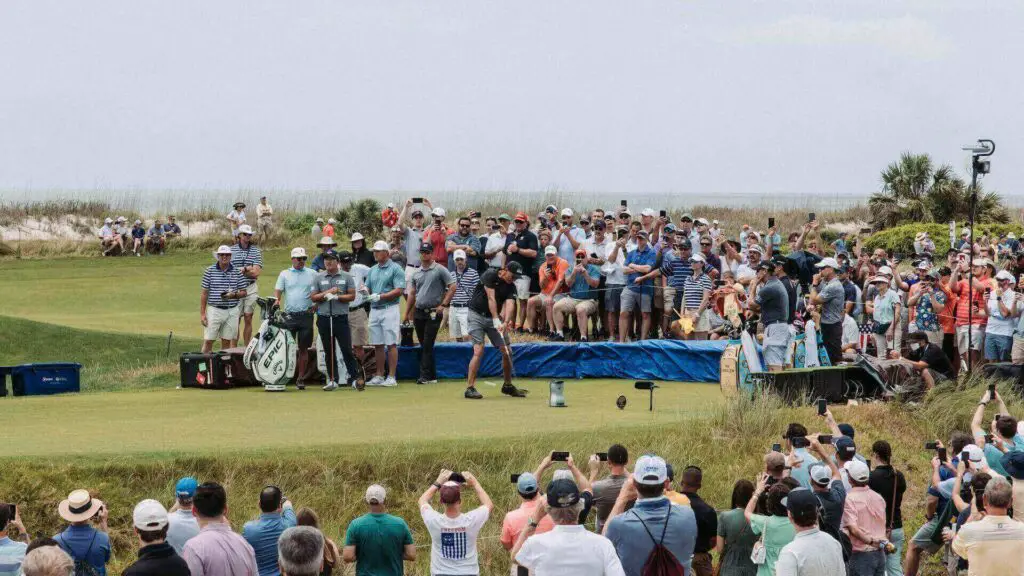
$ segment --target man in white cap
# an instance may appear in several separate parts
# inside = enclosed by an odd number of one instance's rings
[[[336,243],[333,237],[324,235],[318,242],[317,247],[322,251],[313,260],[309,267],[317,272],[321,272],[326,269],[324,255],[328,252],[334,251]]]
[[[633,473],[623,486],[604,529],[604,534],[613,544],[626,574],[639,574],[656,544],[648,534],[659,533],[659,541],[671,554],[687,575],[691,573],[691,561],[696,543],[698,529],[695,514],[691,508],[672,503],[663,493],[667,477],[667,465],[663,459],[654,455],[646,455],[637,460]],[[629,513],[625,513],[629,503],[636,501]]]
[[[328,218],[326,226],[323,227],[323,235],[328,237],[332,237],[332,239],[335,234],[335,228],[337,221],[333,218]]]
[[[544,262],[540,267],[538,274],[540,293],[529,298],[527,308],[528,324],[533,330],[540,331],[536,321],[538,313],[543,310],[547,320],[547,328],[552,335],[556,334],[553,309],[554,302],[561,298],[566,288],[564,282],[569,263],[558,256],[558,249],[553,245],[549,245],[544,248]]]
[[[984,347],[985,326],[987,319],[988,302],[986,298],[986,291],[992,288],[989,276],[988,260],[976,258],[968,265],[966,260],[960,262],[952,271],[949,283],[950,292],[957,298],[955,323],[957,335],[956,347],[961,357],[961,372],[967,372],[969,361],[976,366],[980,361]],[[973,269],[973,285],[968,285],[968,273],[971,265]]]
[[[829,257],[823,259],[815,265],[819,271],[812,279],[812,286],[810,294],[810,303],[821,306],[821,321],[820,332],[824,346],[827,352],[832,365],[836,365],[842,358],[842,324],[845,306],[845,291],[836,271],[840,266],[834,258]]]
[[[351,235],[350,242],[355,262],[371,268],[375,263],[374,255],[371,251],[367,249],[365,237],[360,233],[356,232]]]
[[[100,576],[106,576],[106,564],[111,560],[111,545],[107,525],[109,512],[102,501],[92,497],[88,490],[79,489],[70,493],[68,497],[59,504],[58,511],[61,518],[70,523],[64,531],[54,536],[55,541],[74,561],[85,563]],[[95,520],[96,526],[92,525]]]
[[[201,282],[201,298],[200,307],[201,323],[204,328],[204,340],[201,351],[207,353],[211,352],[215,341],[220,339],[222,349],[230,348],[233,340],[237,340],[239,319],[240,303],[247,295],[247,282],[238,269],[231,264],[232,250],[228,245],[222,245],[214,253],[217,262],[205,270]]]
[[[453,281],[454,287],[454,293],[450,300],[451,309],[449,311],[448,320],[450,336],[456,341],[469,342],[468,307],[480,279],[478,272],[467,264],[468,259],[466,253],[457,249],[454,253],[455,268],[451,273],[450,277]]]
[[[446,211],[440,207],[434,207],[431,211],[431,223],[427,229],[423,232],[423,242],[430,243],[434,250],[434,258],[436,263],[446,265],[448,261],[447,238],[453,232],[445,225]]]
[[[133,511],[133,528],[139,542],[138,560],[124,571],[124,576],[189,576],[190,572],[187,564],[166,540],[168,529],[168,512],[159,501],[148,499],[140,502]]]
[[[387,242],[379,240],[374,245],[372,250],[377,264],[370,268],[363,291],[370,303],[370,312],[368,322],[370,343],[375,349],[377,375],[366,383],[369,386],[397,386],[396,374],[398,361],[398,353],[397,346],[400,340],[401,311],[399,303],[405,288],[405,273],[401,267],[390,259],[390,248]],[[387,365],[388,373],[385,379],[385,348],[387,348]]]
[[[884,549],[879,546],[886,538],[886,501],[868,486],[870,471],[867,464],[858,460],[852,460],[845,464],[851,487],[846,497],[842,522],[842,529],[850,538],[853,552],[848,562],[848,574],[854,576],[884,574],[886,559]]]
[[[1021,311],[1020,298],[1015,290],[1016,282],[1014,276],[1006,270],[1000,270],[995,276],[996,286],[990,293],[987,303],[988,320],[985,329],[984,357],[987,362],[1005,362],[1010,361],[1014,333]]]
[[[410,529],[404,519],[387,513],[385,505],[386,491],[382,485],[374,484],[367,488],[364,499],[369,509],[368,513],[355,519],[349,524],[345,534],[344,547],[342,552],[344,563],[356,563],[356,574],[373,574],[401,576],[404,572],[403,562],[414,562],[417,556],[416,549]]]
[[[120,253],[123,249],[123,244],[121,236],[117,232],[114,227],[114,221],[110,218],[105,218],[104,225],[100,230],[98,234],[101,241],[101,246],[104,256],[114,255],[116,247],[116,253]]]
[[[575,252],[582,244],[586,239],[586,235],[585,231],[575,225],[573,220],[574,214],[572,208],[563,208],[560,215],[561,221],[555,221],[555,231],[552,243],[557,248],[559,258],[567,262],[573,262]]]
[[[240,313],[242,318],[241,339],[244,346],[248,345],[252,337],[252,322],[259,296],[259,291],[257,281],[262,272],[263,258],[261,249],[253,243],[253,230],[248,224],[244,224],[239,227],[238,241],[231,248],[232,255],[231,264],[239,271],[246,283],[246,296],[242,301]],[[231,346],[236,346],[238,341],[233,341]]]
[[[313,319],[314,305],[310,296],[316,289],[318,274],[306,266],[307,256],[305,249],[299,246],[291,250],[291,266],[279,274],[275,286],[275,298],[286,314],[285,328],[295,333],[297,346],[296,385],[299,390],[304,390],[308,358],[308,352],[313,340]]]
[[[748,286],[756,279],[758,267],[764,256],[764,251],[760,245],[754,244],[746,249],[746,262],[740,264],[736,272],[736,281],[743,285]]]
[[[322,238],[322,229],[324,225],[324,221],[323,218],[317,217],[314,224],[311,228],[311,234],[314,239]]]
[[[142,249],[144,248],[146,232],[141,220],[136,220],[134,223],[130,233],[132,241],[132,253],[137,256],[142,256]]]

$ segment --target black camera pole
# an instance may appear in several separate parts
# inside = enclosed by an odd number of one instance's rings
[[[969,240],[970,244],[968,274],[969,316],[967,346],[968,376],[973,372],[973,356],[971,352],[971,347],[973,342],[974,292],[974,279],[973,268],[975,223],[977,204],[977,182],[979,174],[987,174],[990,170],[990,162],[981,158],[990,156],[994,153],[995,145],[993,141],[988,139],[979,139],[976,144],[962,149],[972,151],[972,175],[969,217]]]

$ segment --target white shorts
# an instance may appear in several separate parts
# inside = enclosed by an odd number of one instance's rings
[[[770,366],[784,366],[786,363],[787,353],[789,349],[792,336],[789,325],[783,322],[768,325],[764,329],[764,336],[762,349],[765,363]]]
[[[204,329],[204,340],[211,341],[215,341],[219,339],[226,340],[235,340],[238,336],[238,327],[240,306],[228,309],[223,309],[211,306],[208,306],[206,310],[207,318],[207,325]]]
[[[381,345],[390,346],[399,344],[400,338],[400,305],[392,305],[385,308],[381,308],[377,309],[371,308],[368,321],[369,335],[369,343],[374,346]]]
[[[982,351],[984,348],[984,340],[985,326],[974,325],[972,329],[970,348],[976,351]],[[968,349],[968,325],[956,327],[957,337],[957,348],[960,353],[965,353]]]
[[[448,311],[449,331],[452,338],[461,338],[469,336],[469,330],[468,319],[469,311],[468,307],[457,307],[451,306]]]
[[[406,286],[403,292],[408,297],[412,284],[412,279],[415,273],[421,269],[420,266],[415,266],[407,265],[405,269],[405,276]]]
[[[530,296],[530,278],[527,276],[522,276],[515,280],[514,284],[516,288],[516,296],[518,300],[528,300]]]
[[[258,287],[258,283],[254,283],[247,288],[246,287],[247,294],[246,298],[243,299],[241,303],[241,315],[249,315],[254,313],[257,306],[257,299],[259,298]]]

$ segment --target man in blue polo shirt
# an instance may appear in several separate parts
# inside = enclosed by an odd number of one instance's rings
[[[201,301],[200,305],[201,321],[204,331],[204,340],[201,352],[207,353],[211,352],[215,340],[220,339],[222,350],[231,347],[231,342],[237,339],[239,318],[240,300],[245,298],[247,283],[238,270],[231,264],[232,252],[230,246],[222,245],[213,253],[218,262],[206,269],[201,282]]]
[[[280,536],[286,529],[296,526],[297,522],[292,503],[284,497],[280,489],[275,486],[267,486],[262,490],[259,500],[259,506],[261,513],[258,520],[247,522],[244,526],[242,535],[252,547],[255,553],[259,576],[280,576],[281,572],[278,564],[278,540]]]
[[[307,255],[304,248],[298,247],[291,251],[292,266],[279,274],[275,287],[275,297],[278,302],[284,302],[283,309],[287,313],[286,328],[295,333],[298,351],[296,370],[296,385],[299,390],[304,390],[309,347],[313,344],[313,303],[310,297],[316,288],[317,273],[306,267]]]
[[[239,225],[238,242],[231,246],[232,255],[231,264],[238,270],[247,283],[246,296],[241,303],[242,331],[241,338],[244,346],[248,344],[252,337],[252,321],[259,296],[257,281],[262,271],[263,261],[261,249],[252,242],[253,230],[248,224]],[[232,343],[233,346],[237,345],[237,341]]]
[[[397,347],[400,337],[400,309],[399,302],[405,288],[405,274],[403,268],[390,259],[390,248],[387,242],[377,241],[373,247],[373,254],[377,264],[370,268],[363,290],[371,304],[369,319],[369,329],[370,343],[375,349],[377,375],[365,384],[369,386],[397,386],[396,374],[398,359]],[[387,360],[388,376],[384,376],[385,359],[384,354],[386,346],[388,354]]]
[[[641,278],[652,270],[656,262],[657,254],[648,244],[648,233],[641,229],[636,234],[637,248],[627,253],[624,268],[627,278],[626,288],[621,294],[621,310],[619,318],[619,334],[620,342],[626,343],[632,321],[632,314],[637,307],[642,314],[641,330],[640,334],[636,335],[635,340],[642,340],[646,338],[650,331],[653,290],[653,280],[642,280]]]

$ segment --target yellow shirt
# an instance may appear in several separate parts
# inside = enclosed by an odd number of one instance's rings
[[[981,520],[964,525],[958,532],[952,543],[952,549],[959,556],[968,560],[969,566],[968,576],[984,576],[998,574],[1002,576],[1024,576],[1024,556],[1020,553],[1024,544],[1024,523],[1018,522],[1006,516],[987,516]]]
[[[686,495],[676,492],[672,490],[666,490],[664,493],[667,498],[673,503],[684,506],[690,506],[690,500]]]

